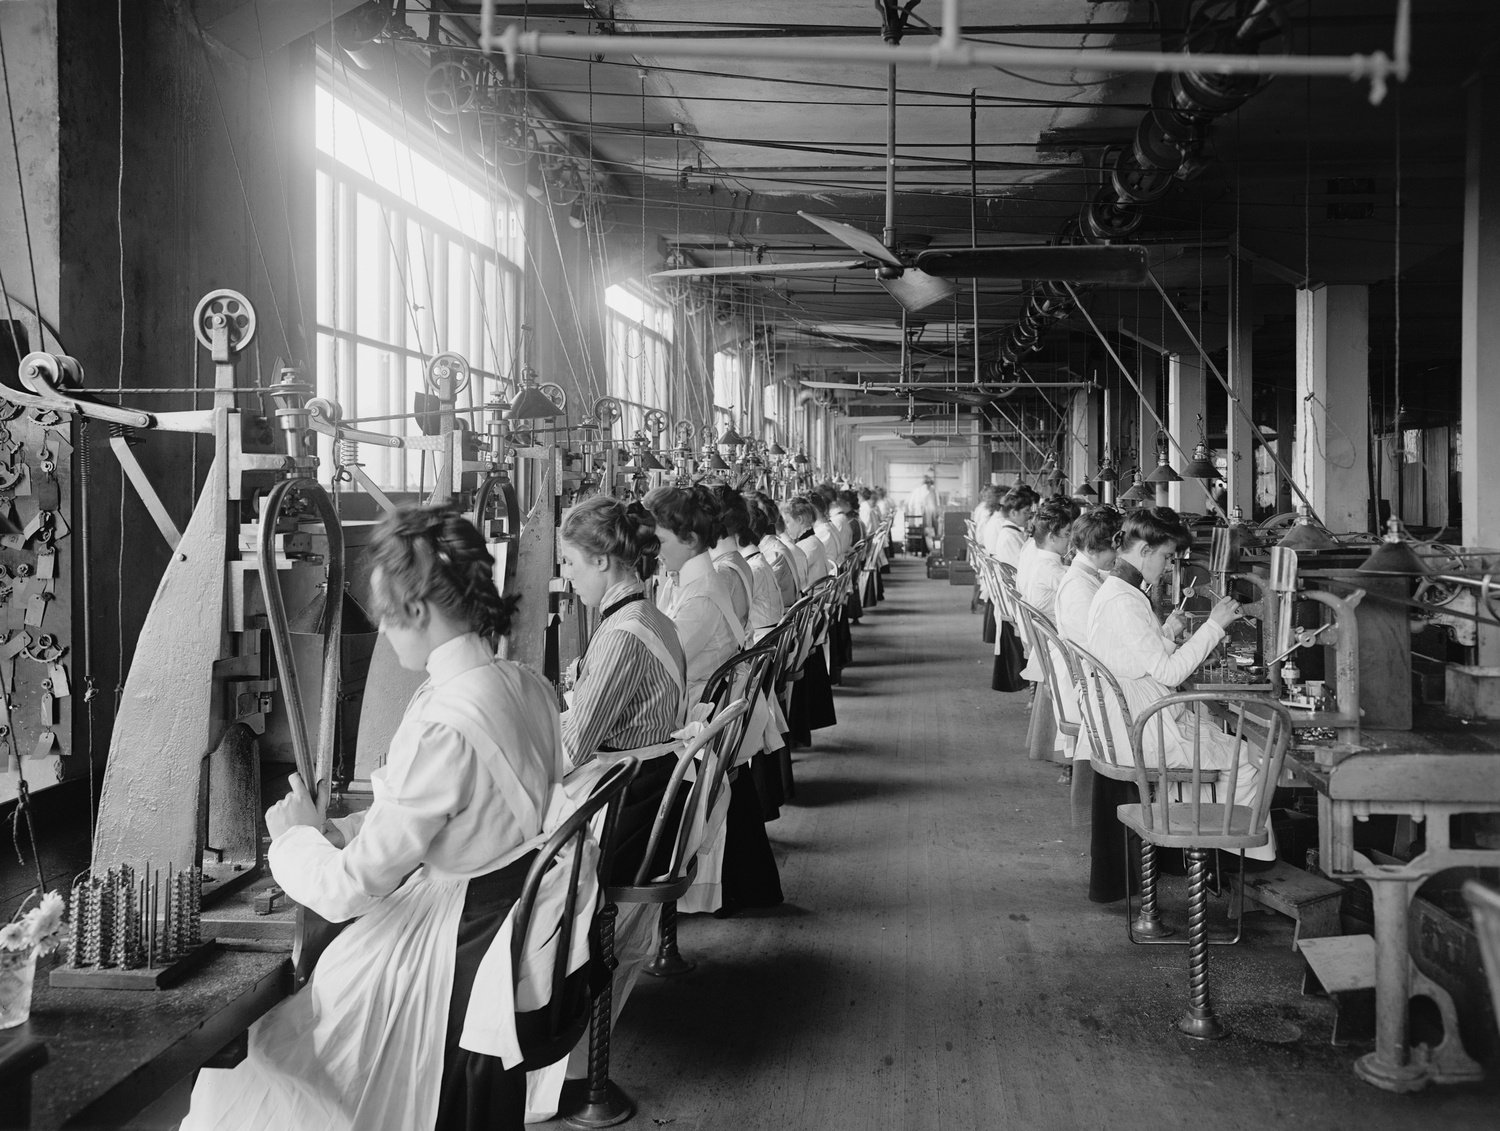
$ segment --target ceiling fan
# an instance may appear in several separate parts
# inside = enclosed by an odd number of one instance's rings
[[[759,263],[720,267],[675,267],[650,274],[652,279],[768,275],[814,274],[873,268],[878,282],[906,311],[918,311],[951,296],[957,290],[952,278],[990,278],[1067,281],[1072,283],[1145,284],[1149,264],[1145,247],[1138,245],[1034,245],[928,249],[905,255],[898,251],[895,228],[895,135],[893,118],[888,127],[885,224],[882,238],[843,222],[801,211],[796,214],[860,254],[864,258],[795,263]],[[888,67],[887,86],[889,113],[894,116],[896,70]]]

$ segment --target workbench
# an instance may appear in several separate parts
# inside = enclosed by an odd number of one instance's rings
[[[1435,1050],[1410,1048],[1407,1035],[1410,996],[1427,980],[1413,968],[1409,944],[1409,905],[1419,886],[1437,873],[1453,867],[1500,867],[1500,849],[1453,847],[1450,817],[1465,813],[1500,813],[1500,721],[1458,719],[1435,710],[1422,709],[1412,731],[1364,730],[1358,744],[1294,750],[1288,760],[1296,776],[1318,792],[1320,867],[1331,878],[1364,880],[1371,890],[1374,908],[1376,1048],[1356,1062],[1355,1073],[1374,1086],[1397,1092],[1417,1091],[1428,1083],[1455,1083],[1479,1078],[1479,1067],[1464,1054],[1455,1031]],[[1377,862],[1353,846],[1354,822],[1376,815],[1400,815],[1425,824],[1425,845],[1419,855],[1404,863]]]
[[[114,1126],[124,1123],[194,1071],[213,1060],[246,1032],[252,1023],[291,992],[290,962],[287,953],[220,950],[200,969],[178,985],[156,991],[58,989],[48,986],[46,972],[38,971],[30,1021],[0,1034],[0,1065],[12,1048],[36,1064],[38,1042],[45,1051],[45,1062],[32,1074],[29,1124],[25,1112],[10,1110],[0,1119],[0,1125],[38,1129]],[[0,1107],[8,1107],[22,1087],[9,1079],[0,1095]]]

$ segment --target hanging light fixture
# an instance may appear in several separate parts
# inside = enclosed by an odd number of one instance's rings
[[[1109,449],[1106,446],[1099,470],[1095,478],[1098,483],[1113,483],[1118,481],[1119,475]]]
[[[728,465],[716,448],[708,457],[704,464],[705,469],[709,471],[726,471],[730,469]]]
[[[1198,479],[1215,479],[1220,477],[1219,471],[1213,461],[1213,453],[1206,443],[1203,416],[1197,413],[1197,422],[1200,435],[1189,464],[1184,470],[1184,477]]]
[[[1313,551],[1335,549],[1339,545],[1326,528],[1315,522],[1308,507],[1304,504],[1299,504],[1295,523],[1278,542],[1280,546],[1300,551],[1309,550]]]
[[[1431,572],[1412,547],[1411,543],[1404,535],[1400,520],[1393,515],[1388,522],[1388,531],[1366,560],[1357,567],[1357,571],[1383,573],[1401,573],[1417,575],[1425,575]]]
[[[1163,432],[1159,432],[1157,440],[1157,451],[1158,465],[1145,478],[1146,482],[1153,484],[1171,483],[1182,482],[1182,478],[1171,466],[1169,460],[1167,435]]]
[[[1119,496],[1120,502],[1147,503],[1155,503],[1155,490],[1142,479],[1138,468],[1131,471],[1132,486]]]
[[[716,444],[719,448],[734,447],[746,444],[744,438],[737,432],[732,423],[726,423],[725,427],[716,440]]]
[[[805,468],[810,462],[804,450],[800,449],[793,458],[792,462],[799,470]]]
[[[1090,500],[1098,497],[1098,491],[1090,484],[1086,480],[1081,482],[1078,486],[1072,493],[1072,498],[1079,499]]]
[[[506,412],[507,418],[512,421],[521,420],[553,418],[557,417],[561,411],[541,390],[536,379],[537,375],[534,369],[527,367],[522,370],[519,387]]]

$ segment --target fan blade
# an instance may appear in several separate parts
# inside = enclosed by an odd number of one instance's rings
[[[1137,245],[1064,245],[1054,246],[975,247],[965,249],[931,250],[920,252],[913,261],[922,270],[941,277],[963,277],[1061,280],[1070,282],[1136,284],[1146,282],[1148,267],[1147,248]]]
[[[879,281],[889,294],[909,312],[916,312],[952,296],[958,288],[955,284],[914,268],[907,268],[897,277],[888,279],[880,277]]]
[[[783,275],[807,273],[822,273],[866,267],[865,260],[841,260],[797,263],[773,263],[712,267],[669,269],[651,273],[649,278],[656,279],[688,277],[738,276],[757,275]]]
[[[861,435],[857,438],[858,442],[886,442],[901,439],[900,435],[894,432],[883,432],[881,433],[873,433]]]
[[[820,217],[800,210],[796,214],[852,248],[871,258],[896,267],[904,266],[902,260],[886,247],[874,235],[845,223]]]

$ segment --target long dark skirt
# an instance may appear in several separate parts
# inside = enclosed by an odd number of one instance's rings
[[[722,914],[732,914],[740,909],[775,907],[783,901],[778,868],[770,847],[752,774],[742,765],[732,783],[728,810],[725,820],[725,849],[722,870]]]
[[[526,1082],[522,1066],[506,1071],[499,1059],[459,1048],[459,1043],[472,986],[480,963],[521,890],[535,852],[497,871],[469,881],[458,929],[453,987],[450,998],[436,1131],[521,1131],[524,1127]]]
[[[520,1065],[507,1071],[498,1058],[461,1049],[458,1044],[478,968],[520,892],[536,855],[535,851],[497,871],[469,881],[456,939],[455,968],[446,1029],[444,1058],[435,1131],[523,1131],[525,1124],[526,1068]],[[551,1012],[546,1008],[516,1015],[517,1037],[533,1066],[555,1062],[570,1051],[580,1034],[555,1040]],[[566,979],[561,994],[563,1016],[585,1020],[599,967],[597,940],[590,939],[595,959]]]
[[[636,776],[627,788],[617,819],[608,880],[611,885],[631,885],[646,851],[651,832],[665,789],[676,763],[675,756],[663,755],[642,762]],[[685,784],[679,791],[663,827],[664,831],[653,862],[652,874],[658,874],[669,866],[675,833],[679,825],[688,789]]]
[[[811,744],[811,731],[831,727],[837,724],[831,681],[821,647],[814,647],[803,669],[802,678],[793,684],[788,723],[793,741],[802,746]]]
[[[984,604],[984,614],[982,630],[982,641],[987,644],[993,644],[996,639],[997,627],[993,602],[986,600]]]
[[[1106,903],[1126,898],[1128,881],[1130,893],[1140,896],[1140,864],[1141,840],[1133,833],[1128,833],[1118,820],[1117,809],[1121,804],[1133,804],[1139,802],[1139,790],[1133,782],[1114,780],[1096,772],[1093,776],[1090,820],[1091,838],[1090,851],[1091,861],[1088,897],[1091,902]],[[1158,873],[1181,874],[1183,870],[1181,851],[1173,849],[1157,849]]]
[[[763,752],[753,756],[748,768],[759,800],[763,821],[767,823],[779,818],[779,810],[785,799],[780,750],[768,754]]]

